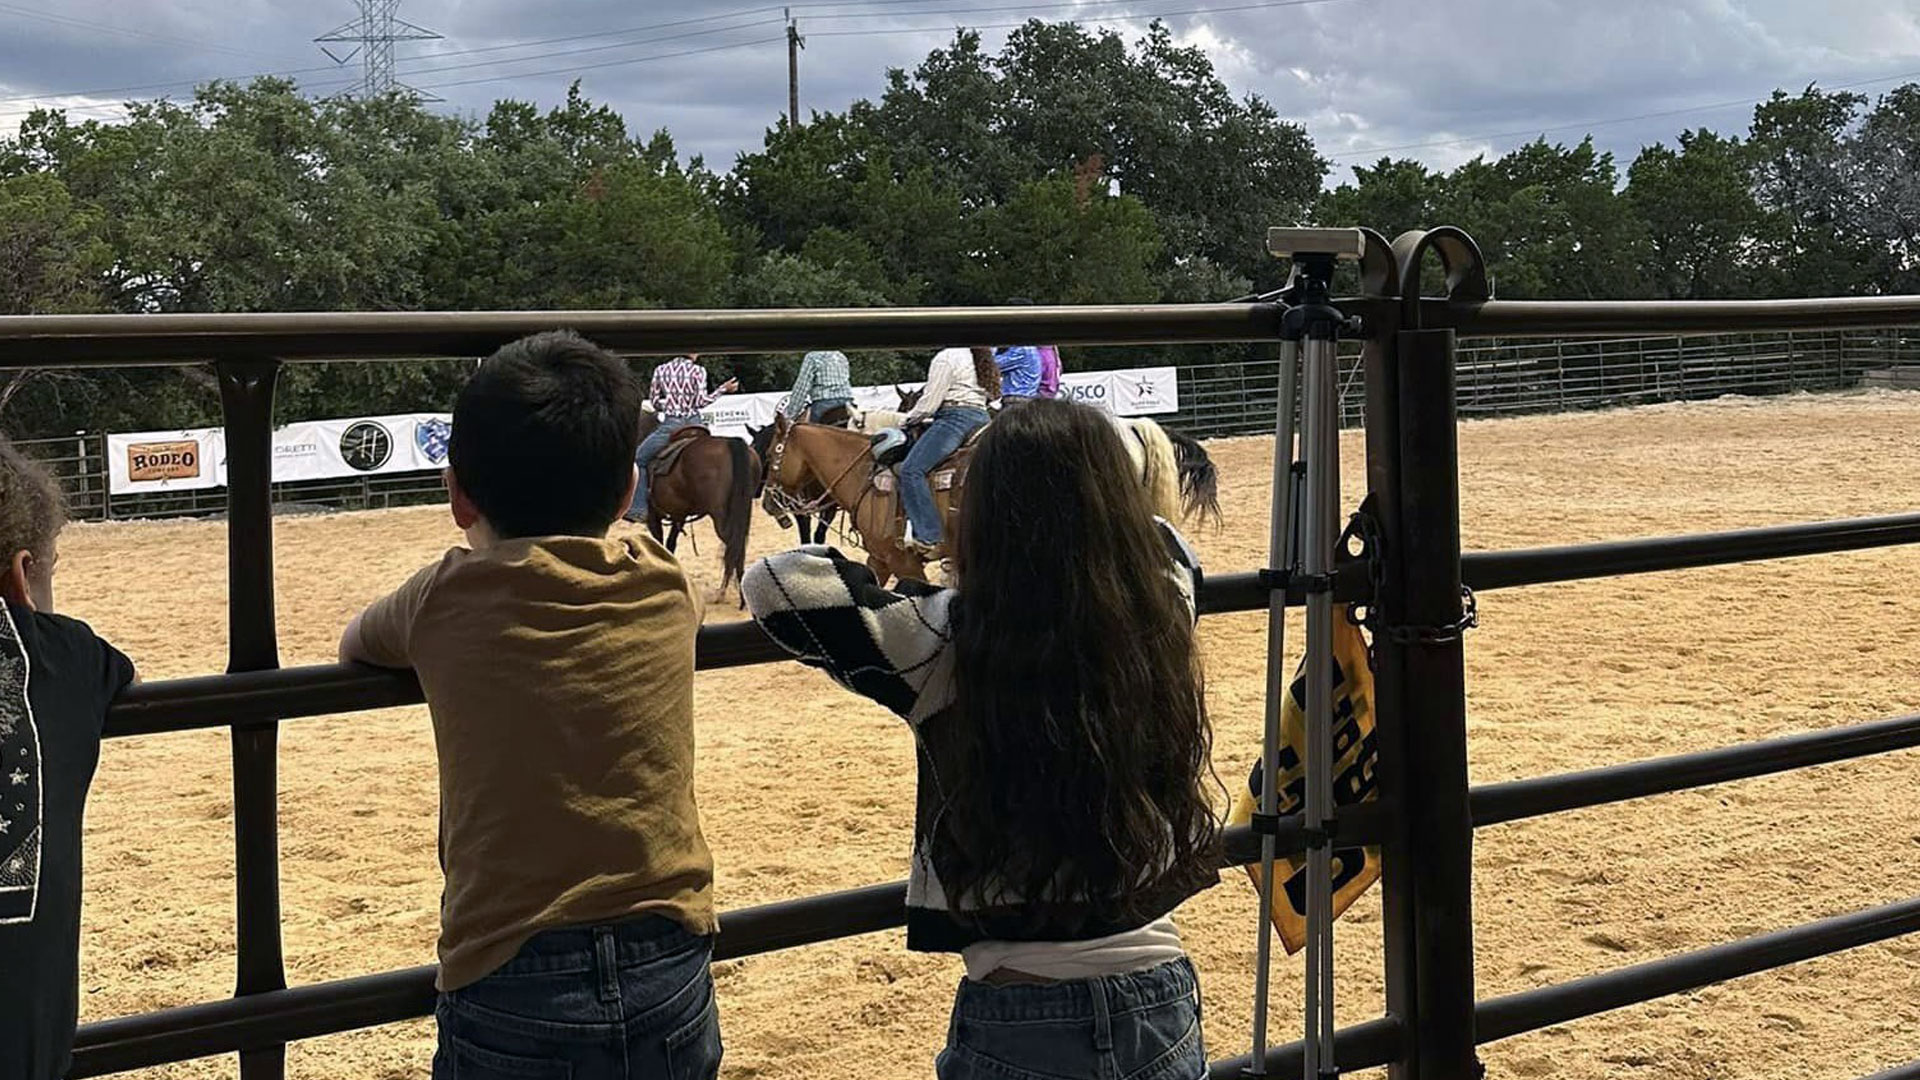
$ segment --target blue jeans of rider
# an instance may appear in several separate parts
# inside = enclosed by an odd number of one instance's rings
[[[844,409],[850,407],[852,398],[830,398],[817,400],[809,404],[807,413],[809,421],[815,423],[820,423],[823,417],[836,409]]]
[[[1209,1074],[1201,1032],[1199,993],[1194,967],[1184,958],[1129,974],[1048,984],[993,985],[963,979],[954,1005],[947,1045],[936,1059],[937,1080],[1198,1080]]]
[[[710,971],[712,939],[694,936],[666,918],[649,917],[607,926],[556,929],[535,935],[508,964],[473,984],[440,995],[435,1011],[440,1039],[432,1064],[432,1080],[711,1080],[718,1075],[722,1047]]]
[[[900,496],[915,539],[925,544],[937,544],[943,541],[943,525],[928,479],[928,473],[963,444],[970,435],[989,421],[988,413],[983,409],[960,406],[943,406],[934,413],[931,424],[913,445],[898,471]]]
[[[636,450],[635,463],[639,470],[639,477],[628,515],[632,519],[645,521],[648,504],[649,468],[652,461],[664,448],[674,433],[689,424],[698,421],[698,416],[678,416],[674,417],[662,417],[657,427],[644,438]]]

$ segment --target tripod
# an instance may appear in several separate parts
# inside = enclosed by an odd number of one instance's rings
[[[1286,599],[1289,586],[1299,585],[1306,598],[1304,813],[1307,862],[1306,902],[1305,1079],[1326,1080],[1338,1074],[1334,1054],[1332,874],[1332,847],[1333,569],[1339,538],[1339,437],[1337,341],[1348,321],[1329,296],[1336,261],[1360,259],[1365,241],[1359,230],[1274,228],[1267,234],[1270,253],[1293,261],[1292,276],[1279,298],[1288,306],[1282,324],[1268,570],[1261,575],[1270,592],[1266,707],[1256,828],[1261,834],[1260,906],[1250,1076],[1266,1077],[1267,1033],[1278,812],[1277,775],[1284,697],[1289,690],[1284,648]],[[1296,458],[1294,420],[1297,406],[1301,430]]]

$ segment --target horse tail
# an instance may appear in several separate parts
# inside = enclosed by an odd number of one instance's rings
[[[1127,423],[1139,450],[1140,479],[1146,488],[1155,513],[1170,521],[1178,520],[1181,515],[1178,466],[1175,451],[1164,430],[1150,420],[1136,419]]]
[[[1166,435],[1174,447],[1177,459],[1182,501],[1186,514],[1198,522],[1210,520],[1218,528],[1223,522],[1219,498],[1217,469],[1203,445],[1191,437],[1177,431],[1167,431]]]
[[[731,476],[724,517],[718,524],[723,547],[723,576],[720,588],[723,593],[728,585],[739,581],[743,576],[756,482],[759,472],[753,451],[747,443],[739,439],[729,438],[724,440],[731,453]]]

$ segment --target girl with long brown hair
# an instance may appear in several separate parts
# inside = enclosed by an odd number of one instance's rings
[[[880,589],[867,569],[826,548],[805,548],[759,562],[748,571],[742,590],[755,618],[785,649],[908,720],[917,738],[919,777],[907,920],[909,949],[960,952],[967,967],[936,1073],[945,1080],[1021,1075],[1192,1078],[1206,1076],[1196,978],[1169,915],[1180,902],[1217,881],[1214,815],[1207,797],[1210,739],[1193,623],[1198,560],[1172,527],[1154,517],[1111,421],[1094,409],[1062,401],[1037,400],[994,421],[975,447],[956,531],[955,586],[946,590],[905,582],[900,593]]]

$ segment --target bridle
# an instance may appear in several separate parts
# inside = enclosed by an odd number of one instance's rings
[[[779,479],[788,438],[796,425],[789,425],[784,434],[777,432],[767,458],[766,482],[763,503],[778,516],[782,514],[814,516],[839,505],[832,490],[864,460],[871,458],[871,447],[854,457],[844,469],[824,486],[821,494],[811,499],[804,499],[786,488]]]

